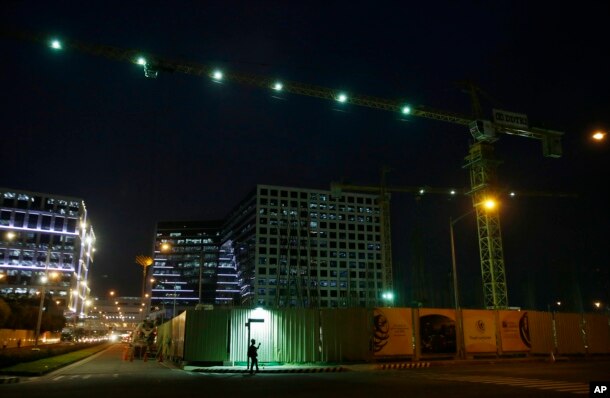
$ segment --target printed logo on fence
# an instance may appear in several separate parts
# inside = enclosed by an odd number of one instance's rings
[[[590,385],[589,392],[589,397],[610,397],[610,381],[593,381],[588,384]]]

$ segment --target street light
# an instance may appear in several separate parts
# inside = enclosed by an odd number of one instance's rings
[[[606,139],[607,133],[603,131],[599,130],[597,131],[595,131],[591,136],[593,140],[598,141],[602,141]]]
[[[456,223],[477,211],[478,205],[475,205],[475,207],[466,213],[454,219],[450,216],[449,220],[450,242],[451,250],[453,289],[456,321],[456,336],[457,354],[458,358],[463,359],[465,358],[465,350],[463,346],[462,325],[461,317],[459,313],[460,307],[459,292],[459,288],[457,274],[454,227]],[[496,208],[497,204],[496,200],[492,198],[488,198],[479,205],[481,205],[488,210],[492,210]]]
[[[382,298],[386,304],[386,305],[391,306],[393,302],[394,298],[394,296],[393,292],[389,291],[387,292],[383,292],[382,294]]]
[[[154,263],[154,260],[150,257],[141,255],[137,255],[139,256],[136,256],[136,263],[143,267],[143,271],[142,292],[142,296],[141,296],[144,300],[146,288],[146,272],[148,267]]]
[[[41,279],[41,286],[39,308],[37,322],[36,332],[35,337],[35,345],[37,348],[39,341],[43,311],[44,309],[44,303],[46,292],[46,286],[49,280],[49,274],[48,270],[49,266],[51,251],[51,244],[49,241],[46,258],[45,267],[45,275]],[[55,272],[54,272],[50,275],[54,277],[60,276]]]

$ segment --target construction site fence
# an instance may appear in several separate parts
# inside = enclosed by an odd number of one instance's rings
[[[187,310],[158,327],[157,341],[158,349],[163,356],[177,361],[231,364],[247,362],[247,348],[253,338],[259,344],[258,357],[260,362],[289,363],[372,361],[406,358],[413,360],[440,357],[466,358],[479,356],[580,355],[610,354],[610,320],[607,314],[590,314],[511,310],[463,310],[428,308],[379,308],[318,309],[270,309],[222,308],[207,310]]]

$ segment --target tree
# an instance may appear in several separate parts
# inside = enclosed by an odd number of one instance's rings
[[[10,306],[1,298],[0,299],[0,328],[4,328],[8,321],[11,316],[12,311]]]

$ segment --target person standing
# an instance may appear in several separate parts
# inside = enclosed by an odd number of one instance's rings
[[[256,372],[258,373],[259,369],[257,356],[259,356],[257,352],[259,347],[260,347],[261,343],[259,343],[257,347],[255,344],[256,343],[255,339],[251,339],[251,344],[248,349],[248,357],[250,361],[250,374],[254,374],[254,367],[256,364]]]

